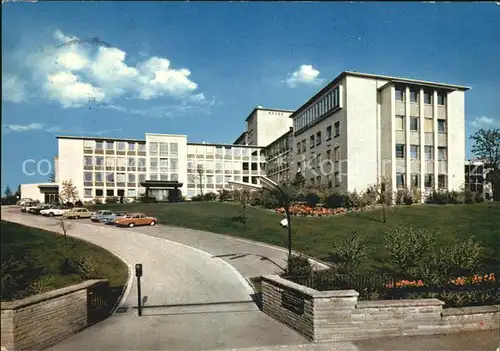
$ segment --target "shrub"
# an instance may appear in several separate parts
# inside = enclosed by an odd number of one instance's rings
[[[73,208],[74,206],[75,205],[71,202],[66,202],[65,205],[66,206],[69,208]]]
[[[96,197],[93,199],[95,205],[96,204],[102,204],[103,202],[102,198],[100,197]]]
[[[483,250],[480,242],[476,240],[475,236],[471,236],[469,239],[455,242],[442,250],[441,255],[443,255],[448,265],[452,275],[466,275],[471,274],[479,270],[481,266],[481,257]]]
[[[414,187],[414,188],[411,189],[412,196],[414,204],[415,203],[421,203],[422,199],[422,195],[420,189]]]
[[[81,200],[79,200],[75,202],[74,205],[76,207],[83,207],[83,204]]]
[[[98,268],[97,262],[90,256],[80,256],[72,261],[74,269],[74,272],[78,274],[81,278],[83,280],[94,278],[96,277],[95,274]]]
[[[464,192],[464,202],[467,204],[473,204],[475,199],[475,194],[470,189],[466,188]]]
[[[139,197],[139,202],[142,203],[156,203],[158,202],[156,198],[154,197],[150,197],[145,194],[141,194]],[[114,203],[116,203],[115,201]]]
[[[339,243],[334,243],[334,251],[331,253],[330,258],[337,266],[339,273],[348,274],[355,274],[360,265],[367,257],[367,247],[361,240],[356,231],[352,231],[350,235],[346,239]]]
[[[307,193],[305,197],[305,200],[308,206],[312,207],[316,207],[318,203],[319,203],[321,199],[318,193],[316,192],[311,191]]]
[[[192,201],[196,202],[203,201],[204,199],[202,195],[196,195],[192,197],[191,200]]]
[[[368,189],[361,194],[360,203],[361,207],[372,206],[377,202],[377,193],[376,189],[373,188],[375,187],[369,187]]]
[[[423,258],[428,255],[435,241],[435,235],[427,230],[419,228],[399,226],[383,233],[382,237],[385,248],[389,255],[389,260],[397,266],[400,272],[406,276],[413,276],[415,273],[414,269],[422,262]]]
[[[217,198],[217,194],[213,192],[209,192],[203,195],[203,199],[206,201],[215,201]]]
[[[308,258],[303,255],[299,255],[293,254],[288,256],[286,269],[284,273],[286,276],[292,276],[307,277],[311,275],[312,269],[311,265]]]
[[[484,199],[481,193],[477,192],[475,192],[474,195],[474,202],[477,203],[483,203],[484,201]]]
[[[226,189],[222,189],[218,191],[219,193],[219,200],[220,202],[229,201],[232,197],[232,192]]]
[[[410,205],[414,203],[414,201],[413,192],[412,192],[407,189],[399,189],[396,194],[396,198],[395,201],[396,205]]]
[[[31,293],[36,294],[40,294],[53,290],[55,287],[54,281],[53,277],[49,276],[44,276],[37,280],[30,283],[29,290]]]
[[[105,200],[106,204],[116,204],[118,202],[118,198],[114,196],[109,196],[105,198]]]
[[[362,201],[361,196],[355,191],[352,192],[347,194],[344,199],[344,203],[345,207],[349,209],[353,208],[357,208],[361,207]]]
[[[327,208],[336,208],[345,207],[345,197],[341,195],[337,194],[331,194],[326,197],[326,200],[324,206]]]

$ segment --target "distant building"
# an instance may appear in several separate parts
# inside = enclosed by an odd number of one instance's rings
[[[483,161],[479,160],[469,160],[465,162],[465,185],[470,191],[482,194],[483,198],[487,198],[488,196],[492,197],[492,191],[493,191],[491,182],[487,182],[487,176],[488,172],[493,170],[493,168]]]

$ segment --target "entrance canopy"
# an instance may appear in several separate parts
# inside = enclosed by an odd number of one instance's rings
[[[142,187],[150,188],[163,189],[177,189],[183,186],[183,183],[181,183],[177,181],[157,180],[147,180],[145,181],[140,183]]]
[[[182,195],[180,189],[184,184],[177,181],[155,180],[147,180],[139,184],[146,188],[146,197],[153,197],[160,201],[167,199],[171,202],[176,202],[182,200]]]

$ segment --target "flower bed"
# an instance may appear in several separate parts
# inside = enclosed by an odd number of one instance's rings
[[[290,206],[290,214],[294,216],[317,216],[315,217],[331,216],[340,214],[344,214],[350,212],[356,212],[361,210],[357,208],[351,209],[347,209],[342,207],[340,208],[332,208],[316,207],[312,207],[305,205],[298,204]],[[276,208],[275,212],[282,214],[285,214],[285,210],[282,206],[281,208]]]

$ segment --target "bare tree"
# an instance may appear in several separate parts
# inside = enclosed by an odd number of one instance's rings
[[[72,180],[68,180],[70,181],[63,181],[62,184],[61,190],[59,196],[61,200],[63,203],[72,202],[78,201],[79,197],[78,191],[76,186],[72,184]]]
[[[247,216],[247,208],[250,202],[251,194],[250,196],[250,191],[247,189],[242,189],[239,193],[240,197],[239,199],[241,206],[242,204],[243,213],[242,222],[243,220],[245,230],[246,230]]]
[[[374,189],[376,190],[378,198],[378,203],[382,205],[383,223],[386,223],[386,207],[392,205],[393,196],[392,193],[392,182],[384,177],[382,177],[379,183]]]
[[[58,217],[58,226],[61,228],[63,236],[64,236],[64,240],[66,255],[67,256],[69,252],[68,248],[67,233],[72,227],[72,225],[66,222],[65,218],[64,217],[60,217],[59,219]],[[73,249],[75,245],[74,243],[73,246],[69,249]]]
[[[196,168],[197,176],[199,181],[200,193],[200,194],[203,198],[203,177],[205,173],[205,171],[203,167],[203,165],[199,164],[201,165],[197,165],[197,170]]]

